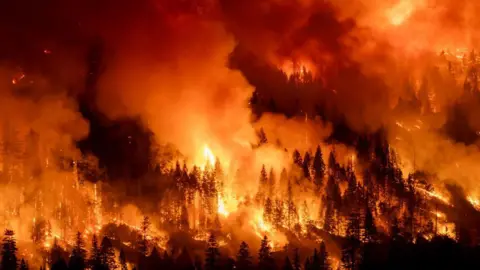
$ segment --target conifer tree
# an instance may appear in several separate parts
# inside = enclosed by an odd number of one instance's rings
[[[320,245],[319,259],[320,265],[319,263],[320,268],[318,269],[323,270],[330,270],[330,262],[328,253],[326,249],[325,243],[322,241]]]
[[[139,253],[145,257],[147,256],[148,252],[148,241],[147,237],[149,232],[150,226],[150,221],[148,216],[144,216],[141,226],[141,235],[139,235],[139,238],[137,244],[137,249]]]
[[[365,237],[364,238],[366,242],[371,242],[375,241],[377,232],[374,219],[372,212],[368,206],[367,206],[365,211],[364,230]]]
[[[29,269],[28,264],[22,257],[21,262],[19,268],[21,270],[27,270]]]
[[[335,153],[335,148],[332,148],[332,149],[329,155],[328,166],[329,173],[330,175],[335,174],[337,167],[337,163]]]
[[[0,269],[5,270],[16,270],[17,266],[17,259],[16,255],[17,251],[16,242],[14,235],[14,231],[6,229],[5,231],[3,240],[2,245],[2,254],[1,267]]]
[[[183,248],[180,254],[176,259],[175,267],[179,270],[194,270],[194,264],[186,247],[183,247]],[[155,265],[159,265],[157,264],[152,264],[155,268]]]
[[[273,207],[271,199],[268,196],[265,202],[264,210],[263,215],[263,219],[267,222],[272,223],[273,219]]]
[[[91,269],[94,270],[101,270],[102,268],[101,260],[101,256],[97,238],[96,234],[94,234],[92,238],[92,244],[90,253],[89,264]]]
[[[303,160],[302,167],[303,172],[304,176],[306,179],[310,179],[311,177],[310,168],[311,164],[311,156],[309,152],[306,152]]]
[[[117,266],[115,259],[115,252],[112,244],[109,238],[105,236],[102,240],[100,248],[100,257],[101,263],[104,267],[105,268],[110,270],[114,270],[118,267]]]
[[[287,228],[291,230],[293,225],[295,224],[297,215],[296,207],[293,200],[293,189],[292,185],[290,181],[288,181],[287,192],[287,197],[286,208],[287,206],[286,216]]]
[[[261,128],[258,133],[259,143],[259,145],[267,144],[268,142],[268,138],[267,140],[266,134],[263,128]]]
[[[303,164],[302,158],[300,153],[299,151],[295,149],[293,153],[293,163],[295,164],[300,168],[302,168]]]
[[[119,255],[119,261],[118,259],[120,266],[120,270],[128,270],[126,258],[125,253],[123,249],[121,249]]]
[[[236,268],[240,270],[247,270],[251,269],[252,265],[252,259],[250,254],[249,247],[247,243],[243,241],[240,245],[239,251],[238,251],[236,259]]]
[[[284,210],[283,203],[281,200],[277,199],[276,198],[275,203],[273,217],[273,223],[275,227],[277,229],[281,227],[283,223],[284,219]]]
[[[274,195],[274,191],[276,183],[275,173],[274,172],[273,168],[271,168],[270,171],[268,179],[268,196],[271,197]]]
[[[271,252],[271,248],[269,244],[269,241],[266,235],[265,235],[261,242],[261,245],[259,251],[259,268],[262,269],[267,270],[274,269],[273,259],[272,256]]]
[[[77,232],[74,247],[73,247],[68,266],[69,269],[74,270],[84,270],[86,267],[86,259],[87,253],[85,247],[85,245],[80,232]]]
[[[294,252],[293,269],[296,270],[301,270],[301,264],[299,254],[299,249],[297,248],[296,247]]]
[[[215,235],[211,233],[208,240],[207,245],[205,260],[205,270],[213,270],[217,269],[218,259],[220,255],[218,247],[218,244]]]
[[[325,164],[323,160],[322,152],[320,146],[317,146],[313,162],[314,182],[318,190],[323,185],[323,181],[325,174]]]
[[[283,268],[283,270],[293,270],[292,264],[288,256],[286,256]]]
[[[310,259],[307,257],[305,261],[304,268],[304,270],[312,270],[311,266]]]

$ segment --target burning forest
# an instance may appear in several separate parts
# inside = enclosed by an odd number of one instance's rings
[[[27,269],[141,269],[297,269],[429,269],[478,268],[480,252],[480,111],[479,67],[480,61],[479,4],[464,0],[315,1],[311,0],[156,0],[12,1],[0,1],[0,210],[0,227],[3,231],[0,270]]]

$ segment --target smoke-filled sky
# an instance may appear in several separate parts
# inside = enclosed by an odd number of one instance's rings
[[[398,123],[421,121],[425,131],[412,135],[417,145],[416,166],[434,170],[435,158],[422,152],[428,140],[428,153],[438,153],[446,169],[456,163],[448,153],[463,153],[461,149],[468,149],[464,164],[475,164],[478,150],[454,142],[442,132],[449,110],[462,95],[463,84],[450,77],[438,53],[447,49],[454,54],[460,49],[468,52],[477,47],[480,4],[465,0],[378,1],[312,0],[141,0],[115,1],[111,0],[63,1],[6,0],[0,3],[0,88],[3,118],[32,127],[46,143],[54,143],[76,152],[75,143],[92,133],[87,122],[97,122],[107,128],[116,120],[128,118],[139,119],[142,129],[151,131],[158,143],[172,143],[192,161],[201,157],[205,143],[219,156],[233,157],[247,155],[250,143],[256,141],[255,128],[264,127],[269,136],[282,141],[284,147],[301,148],[297,134],[308,134],[312,146],[324,139],[331,133],[331,122],[341,118],[356,132],[373,132],[383,127],[389,130],[392,143],[399,143]],[[301,117],[287,119],[283,116],[267,114],[252,124],[253,117],[248,102],[256,88],[263,97],[273,98],[285,111],[294,106],[311,115],[319,103],[326,111],[327,119],[306,121]],[[412,89],[427,88],[434,101],[437,113],[434,117],[418,119],[416,112],[393,110],[400,98],[409,99],[408,85]],[[286,81],[279,69],[292,62],[298,62],[307,67],[321,83],[294,90],[285,86]],[[468,109],[469,128],[478,128],[475,110]],[[410,159],[409,149],[404,147],[398,152],[406,159]],[[80,113],[81,106],[86,106],[93,114]],[[455,175],[449,168],[445,178]],[[94,44],[98,45],[95,58]]]

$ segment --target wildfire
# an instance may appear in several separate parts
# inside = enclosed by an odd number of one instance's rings
[[[387,12],[387,16],[389,20],[392,25],[398,26],[404,23],[411,15],[415,9],[415,7],[414,3],[410,0],[402,0],[397,4],[389,10]]]
[[[204,158],[207,164],[212,167],[215,165],[215,156],[212,151],[208,146],[209,145],[204,145],[204,148],[203,152]]]
[[[227,210],[223,199],[219,194],[218,199],[218,213],[226,217],[228,217],[229,213],[230,214]]]
[[[313,65],[307,61],[297,61],[299,62],[287,60],[289,61],[284,61],[280,68],[287,76],[288,78],[292,78],[296,76],[298,76],[298,78],[297,78],[300,82],[304,82],[306,78],[309,74],[313,76]]]

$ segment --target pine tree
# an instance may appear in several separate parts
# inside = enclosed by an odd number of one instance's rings
[[[320,146],[317,146],[313,162],[314,180],[315,184],[318,190],[323,185],[323,181],[325,174],[325,164],[323,160],[322,153]]]
[[[96,234],[94,234],[92,238],[92,244],[90,253],[89,264],[91,269],[94,270],[101,270],[102,268],[101,260],[100,251]]]
[[[272,223],[273,219],[273,207],[271,199],[268,197],[267,197],[264,208],[263,217],[264,221],[267,222]]]
[[[115,251],[111,242],[109,238],[105,236],[102,240],[100,250],[100,256],[101,264],[107,269],[112,270],[116,270],[117,266],[115,259]]]
[[[144,216],[141,226],[141,234],[137,242],[137,249],[140,254],[144,257],[146,257],[148,253],[148,241],[147,237],[149,232],[150,224],[151,224],[148,216]]]
[[[332,150],[329,155],[328,166],[329,174],[331,175],[335,174],[337,167],[337,163],[335,153],[335,148],[332,148]]]
[[[263,128],[262,127],[258,133],[259,143],[259,145],[267,144],[268,142],[268,140],[265,133]]]
[[[269,244],[269,241],[266,235],[265,235],[261,242],[261,245],[259,251],[259,268],[262,269],[267,270],[272,269],[274,268],[272,255],[271,252],[271,248]]]
[[[299,151],[295,149],[293,153],[293,163],[295,164],[300,168],[302,168],[303,164],[302,158],[300,153]]]
[[[303,172],[304,176],[306,179],[310,179],[311,177],[310,168],[311,164],[311,156],[309,152],[306,152],[303,160],[302,167]]]
[[[6,229],[4,235],[2,246],[2,256],[1,265],[0,269],[5,270],[16,270],[17,266],[17,262],[16,251],[17,253],[16,241],[14,236],[14,232],[15,231]]]
[[[205,259],[205,270],[213,270],[217,269],[218,259],[220,255],[218,247],[218,244],[215,236],[212,232],[209,237],[207,244],[206,254]]]
[[[256,198],[257,202],[261,204],[261,206],[264,202],[265,196],[268,186],[268,179],[266,170],[265,165],[262,165],[262,168],[260,174],[259,182],[259,186]]]
[[[271,168],[270,171],[268,179],[268,196],[271,197],[273,196],[275,188],[276,182],[275,174],[273,168]]]
[[[290,181],[288,181],[287,192],[287,202],[286,220],[288,229],[291,230],[293,225],[296,223],[296,219],[297,215],[296,207],[293,200],[293,190],[292,185]]]
[[[286,256],[285,261],[283,268],[283,270],[293,270],[292,263],[291,264],[290,260],[288,256]]]
[[[322,241],[320,245],[319,259],[320,265],[320,270],[330,270],[330,262],[328,252],[326,251],[326,247],[324,242]]]
[[[242,270],[247,270],[251,269],[252,265],[251,257],[248,244],[246,242],[242,242],[240,245],[239,252],[238,250],[236,261],[237,259],[237,263],[236,265],[237,269]]]
[[[273,217],[273,223],[276,229],[280,228],[283,224],[284,218],[284,210],[283,203],[281,200],[277,199],[276,198],[275,203]]]
[[[86,258],[87,254],[83,240],[80,232],[77,232],[76,238],[75,240],[75,244],[73,248],[72,253],[70,257],[68,268],[72,270],[82,270],[86,268]]]
[[[311,261],[311,268],[312,270],[316,270],[320,269],[320,260],[319,255],[316,248],[315,247]]]
[[[293,269],[296,270],[301,270],[301,264],[299,254],[299,249],[297,248],[295,248],[294,258],[293,265]]]
[[[312,270],[311,266],[310,259],[307,257],[305,261],[304,268],[304,270]]]
[[[22,270],[27,270],[29,269],[28,264],[22,257],[19,269]]]
[[[123,249],[121,249],[119,255],[119,260],[118,260],[120,265],[120,269],[123,270],[128,270],[126,259],[126,257]]]
[[[366,242],[371,242],[375,241],[377,232],[376,229],[374,218],[372,214],[372,212],[368,206],[367,206],[365,211],[364,230],[365,237],[364,238]]]

